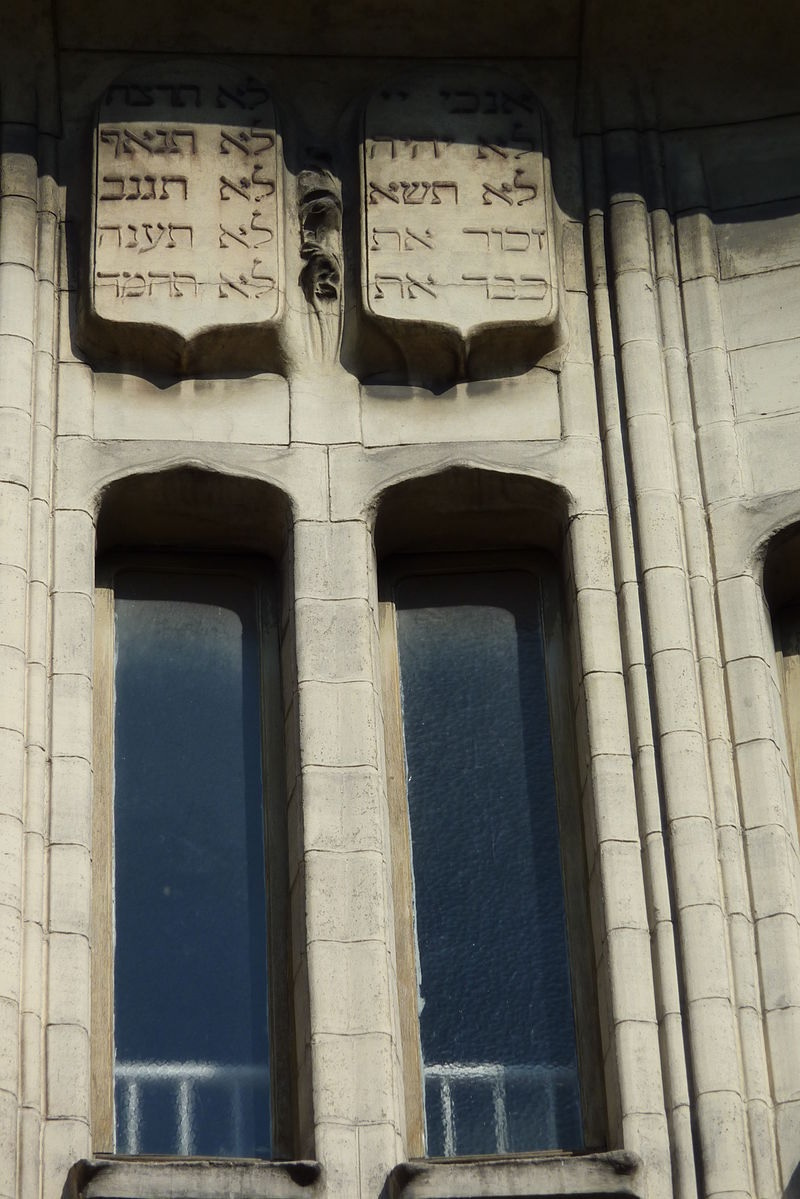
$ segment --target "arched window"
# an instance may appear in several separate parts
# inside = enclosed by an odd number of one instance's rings
[[[559,542],[551,495],[531,481],[462,470],[400,487],[377,516],[376,543],[383,552],[381,628],[384,658],[384,699],[393,829],[396,928],[403,1018],[409,1136],[413,1152],[447,1156],[555,1149],[577,1150],[603,1143],[593,1105],[582,1100],[581,1071],[590,1070],[592,1091],[600,1077],[592,972],[589,958],[581,818],[572,781],[574,744],[559,584],[554,558],[532,545]],[[385,553],[420,540],[426,554]],[[429,520],[415,527],[415,515],[425,512]],[[446,530],[444,548],[433,527]]]
[[[95,971],[96,1119],[97,1148],[128,1154],[269,1157],[290,1152],[292,1129],[291,1011],[287,989],[287,846],[276,561],[283,547],[275,538],[287,509],[282,497],[264,485],[185,470],[121,481],[107,497],[98,522],[97,628],[95,944],[107,950]],[[219,552],[233,541],[244,553]]]

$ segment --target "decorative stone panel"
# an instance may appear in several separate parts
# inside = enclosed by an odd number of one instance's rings
[[[272,99],[261,82],[221,66],[185,62],[142,66],[111,83],[99,105],[95,134],[89,283],[82,338],[90,350],[177,371],[274,366],[284,298],[282,151]]]
[[[452,380],[516,373],[533,365],[550,345],[559,307],[552,205],[543,119],[538,100],[524,84],[486,71],[447,69],[386,87],[371,97],[364,112],[361,157],[362,246],[361,281],[363,309],[400,350],[412,378],[437,363]]]

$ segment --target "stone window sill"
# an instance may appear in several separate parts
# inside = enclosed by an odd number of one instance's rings
[[[62,1199],[217,1199],[221,1196],[246,1195],[256,1199],[300,1199],[309,1195],[308,1189],[320,1178],[321,1166],[313,1161],[272,1162],[213,1159],[103,1158],[79,1161],[69,1172]]]
[[[637,1155],[625,1150],[577,1155],[557,1153],[507,1157],[467,1158],[459,1160],[416,1160],[398,1165],[389,1176],[388,1199],[478,1199],[483,1196],[491,1196],[495,1199],[534,1199],[539,1196],[592,1197],[608,1195],[624,1199],[640,1199],[644,1192],[642,1164]]]

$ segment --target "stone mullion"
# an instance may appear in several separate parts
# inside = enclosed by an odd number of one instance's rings
[[[690,1079],[694,1099],[705,1195],[752,1195],[753,1183],[748,1151],[735,1002],[731,984],[726,921],[719,873],[714,805],[710,785],[702,691],[698,671],[675,461],[647,210],[639,162],[640,142],[636,133],[620,132],[605,135],[604,146],[610,200],[607,220],[611,237],[615,316],[631,484],[633,492],[647,644],[665,811],[668,826],[685,1011],[691,1054]]]
[[[329,1198],[353,1199],[356,1176],[369,1194],[402,1155],[398,1039],[392,997],[393,941],[388,846],[382,785],[379,708],[375,686],[374,585],[371,545],[366,525],[358,519],[339,522],[298,522],[295,528],[295,604],[299,762],[304,843],[301,864],[308,968],[310,1063],[316,1157],[326,1162]]]

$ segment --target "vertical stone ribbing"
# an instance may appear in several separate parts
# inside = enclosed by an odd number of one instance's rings
[[[0,1028],[0,1197],[16,1199],[18,1152],[18,1109],[21,1085],[19,1053],[22,969],[25,754],[27,670],[27,592],[29,572],[29,502],[31,483],[31,439],[34,357],[36,340],[37,150],[35,98],[5,62],[0,131],[0,508],[0,671],[4,677],[0,705],[0,748],[3,782],[0,792]]]
[[[745,561],[732,568],[717,568],[717,599],[722,629],[722,652],[739,790],[739,820],[746,864],[746,900],[753,927],[732,927],[741,960],[735,967],[741,997],[742,1047],[754,1165],[761,1194],[776,1194],[790,1185],[798,1160],[800,1110],[794,1081],[800,1071],[800,1010],[788,980],[800,977],[800,945],[796,875],[796,818],[783,763],[784,729],[774,674],[774,645],[762,594]],[[683,154],[681,160],[687,209],[678,219],[678,244],[693,411],[705,499],[713,532],[717,528],[716,509],[726,510],[746,492],[739,463],[733,399],[723,318],[717,250],[705,184],[697,161]],[[771,1141],[777,1140],[777,1167]],[[766,1030],[766,1063],[762,1046]]]
[[[59,204],[55,165],[56,149],[53,137],[40,134],[37,260],[36,265],[37,313],[34,376],[31,481],[29,528],[30,555],[27,606],[28,662],[28,697],[26,713],[26,765],[22,1006],[21,1029],[21,1105],[19,1139],[20,1154],[18,1188],[20,1196],[39,1194],[39,1149],[43,1108],[43,1017],[46,943],[46,847],[49,803],[49,724],[50,528],[54,410]]]
[[[92,713],[94,560],[95,556],[94,499],[85,493],[79,502],[64,496],[63,477],[56,470],[50,509],[50,649],[48,657],[49,707],[48,753],[50,765],[45,908],[47,985],[42,1014],[44,1107],[45,1115],[42,1137],[42,1186],[45,1196],[54,1193],[72,1163],[89,1154],[91,1145],[90,1036],[91,953],[90,944],[92,887],[91,854],[93,779]],[[53,359],[59,382],[57,400],[49,414],[56,459],[69,440],[58,433],[82,434],[88,431],[84,419],[74,419],[75,389],[64,384],[62,363],[70,348],[70,305],[77,282],[65,271],[67,228],[60,213],[58,295],[54,326]]]
[[[623,664],[628,691],[637,803],[654,970],[665,1098],[672,1150],[672,1171],[675,1194],[683,1199],[696,1197],[695,1163],[673,923],[651,715],[638,574],[625,451],[626,438],[621,417],[611,305],[606,267],[605,194],[601,139],[584,138],[584,157],[596,370],[617,593],[622,633]]]
[[[636,133],[620,132],[604,136],[614,308],[630,480],[634,498],[635,526],[664,808],[668,827],[685,1011],[691,1051],[690,1075],[699,1140],[704,1195],[751,1195],[753,1190],[739,1062],[738,1029],[732,988],[706,741],[706,730],[688,591],[684,536],[667,393],[648,217],[640,165],[640,139]]]
[[[90,512],[69,507],[54,497],[52,522],[53,540],[51,613],[53,642],[49,665],[50,701],[49,745],[51,776],[48,833],[46,914],[47,942],[47,984],[43,1018],[44,1068],[43,1188],[45,1195],[55,1194],[70,1165],[90,1152],[90,986],[91,867],[92,739],[92,600],[94,584],[94,523]]]
[[[741,464],[735,426],[733,399],[719,290],[719,266],[701,164],[692,156],[683,153],[680,159],[681,187],[686,207],[677,217],[677,244],[691,395],[699,465],[705,501],[710,509],[718,501],[740,496],[744,493]]]
[[[755,1188],[758,1196],[774,1196],[780,1193],[764,1037],[753,922],[736,788],[711,557],[705,514],[705,503],[697,451],[679,289],[674,226],[668,212],[660,142],[654,133],[646,139],[648,189],[652,197],[651,226],[668,400],[672,424],[698,668],[702,696],[725,908],[727,913],[729,954],[737,1009]]]

